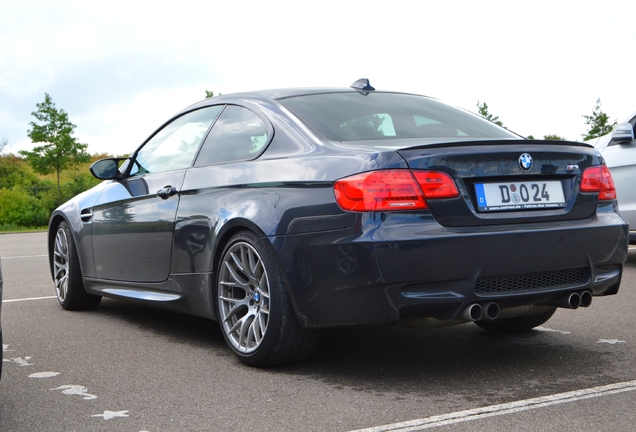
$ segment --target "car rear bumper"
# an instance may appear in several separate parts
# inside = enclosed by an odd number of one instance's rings
[[[363,214],[352,229],[271,238],[285,269],[298,319],[306,327],[324,327],[341,325],[392,322],[406,319],[431,318],[442,320],[457,320],[462,310],[472,303],[485,304],[496,301],[501,309],[527,305],[546,304],[567,293],[590,291],[596,296],[615,294],[619,286],[628,247],[628,224],[610,207],[600,208],[596,217],[583,220],[553,223],[525,224],[491,227],[449,228],[440,225],[428,214]]]

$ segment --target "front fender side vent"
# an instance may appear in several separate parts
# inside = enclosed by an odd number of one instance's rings
[[[90,209],[85,209],[81,210],[81,212],[80,217],[82,221],[86,223],[90,222],[93,216],[93,212],[92,209],[88,208]]]

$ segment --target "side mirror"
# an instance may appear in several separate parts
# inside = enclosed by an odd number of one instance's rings
[[[612,132],[612,141],[618,143],[626,144],[634,140],[634,129],[630,123],[623,123],[616,125]]]
[[[91,174],[98,179],[103,180],[117,179],[121,179],[122,175],[118,168],[118,163],[123,159],[119,158],[110,158],[106,159],[102,159],[95,162],[89,167]]]

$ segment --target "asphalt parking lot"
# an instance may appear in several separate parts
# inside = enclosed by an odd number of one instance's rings
[[[260,370],[242,365],[231,355],[215,322],[106,299],[95,312],[67,312],[56,301],[46,258],[45,233],[0,234],[0,255],[5,283],[2,316],[4,362],[0,390],[0,431],[191,431],[195,430],[324,431],[349,431],[368,428],[374,431],[406,431],[430,429],[440,431],[489,430],[632,431],[636,422],[636,251],[631,248],[619,295],[596,299],[588,309],[560,310],[542,328],[517,336],[493,336],[471,324],[427,331],[385,326],[362,326],[325,331],[318,349],[308,361],[294,365]]]

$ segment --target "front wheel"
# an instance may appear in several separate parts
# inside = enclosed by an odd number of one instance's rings
[[[60,304],[64,309],[71,310],[88,310],[96,308],[100,304],[101,296],[89,294],[86,291],[84,286],[76,248],[69,226],[66,222],[61,222],[57,229],[53,249],[53,276],[57,297]]]
[[[317,342],[317,332],[302,329],[296,318],[278,265],[274,257],[274,252],[270,244],[248,231],[243,231],[233,236],[224,250],[219,264],[216,294],[217,315],[225,340],[239,360],[251,366],[265,366],[289,363],[301,360],[310,354]]]
[[[475,322],[478,326],[487,331],[494,333],[515,333],[529,330],[545,323],[552,317],[556,310],[556,308],[544,312],[532,315],[502,319],[497,321],[479,321]]]

